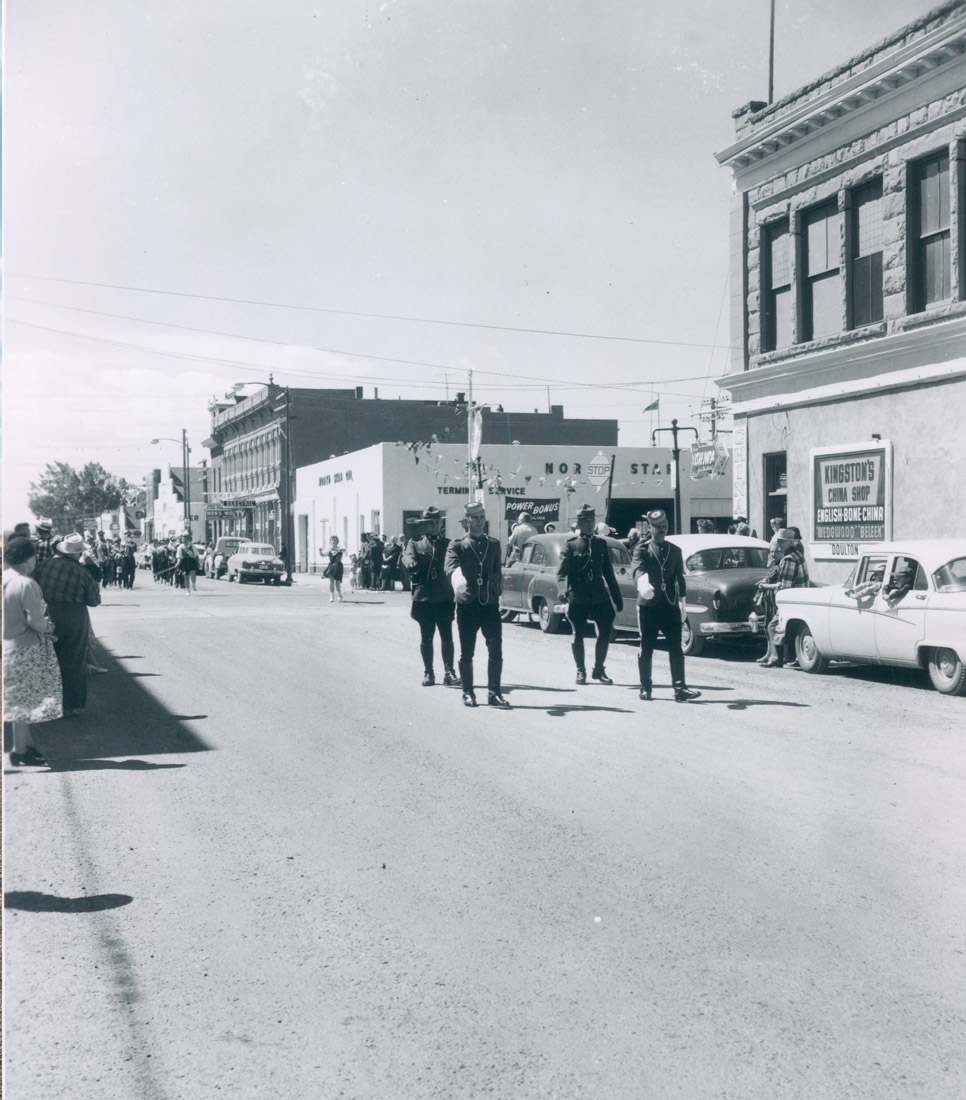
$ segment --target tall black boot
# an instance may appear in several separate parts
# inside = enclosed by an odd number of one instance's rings
[[[652,665],[652,653],[638,655],[638,665],[640,680],[640,698],[650,700],[652,692],[652,681],[651,677]]]
[[[473,694],[474,690],[474,678],[473,663],[472,659],[467,660],[461,659],[458,664],[463,693]]]

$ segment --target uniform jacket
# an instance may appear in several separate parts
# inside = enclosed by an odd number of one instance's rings
[[[461,539],[450,542],[444,562],[444,570],[448,577],[459,567],[467,582],[466,589],[456,597],[458,604],[478,603],[498,606],[502,585],[501,551],[499,541],[488,536],[475,540],[468,535]]]
[[[655,591],[654,597],[642,606],[646,608],[661,603],[676,604],[686,593],[682,550],[676,545],[666,541],[660,549],[654,540],[638,543],[634,550],[632,560],[634,581],[644,574],[648,576]]]
[[[556,575],[559,595],[570,603],[591,604],[608,601],[608,590],[618,611],[623,608],[623,600],[616,578],[607,543],[603,538],[593,535],[587,536],[577,533],[566,540],[562,548]]]
[[[416,540],[408,540],[403,552],[402,562],[410,571],[412,590],[412,601],[417,602],[445,602],[454,600],[453,588],[449,577],[444,570],[447,552],[450,542],[443,534],[436,536],[426,535]]]

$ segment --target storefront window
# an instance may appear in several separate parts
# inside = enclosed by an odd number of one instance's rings
[[[763,537],[771,538],[771,518],[780,517],[787,523],[789,519],[787,512],[787,452],[782,451],[763,455],[764,511],[762,529]]]

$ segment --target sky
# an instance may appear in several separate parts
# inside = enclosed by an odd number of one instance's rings
[[[181,460],[182,429],[188,434],[193,464],[208,456],[209,402],[240,382],[363,388],[366,396],[449,399],[472,383],[475,400],[526,411],[564,405],[565,415],[616,418],[621,446],[649,446],[651,430],[675,417],[709,431],[698,417],[729,365],[728,236],[731,176],[713,157],[734,140],[733,108],[767,96],[769,0],[568,0],[290,0],[274,6],[259,0],[95,0],[9,0],[5,6],[3,197],[3,526],[28,518],[27,493],[48,462],[97,463],[131,481]],[[936,6],[914,0],[776,0],[775,98],[780,98]],[[642,411],[659,396],[659,415]]]

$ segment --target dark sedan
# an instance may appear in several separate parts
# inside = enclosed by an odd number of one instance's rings
[[[758,582],[765,577],[769,544],[763,540],[731,535],[673,535],[668,538],[683,550],[688,589],[687,615],[682,638],[685,655],[696,656],[710,639],[740,635],[764,637],[764,622],[752,614],[752,603]],[[570,535],[563,533],[536,535],[526,543],[520,560],[505,567],[501,612],[505,622],[522,615],[534,616],[546,633],[559,632],[565,620],[565,605],[557,595],[556,573],[562,545]],[[625,606],[615,621],[615,630],[638,634],[636,585],[633,580],[630,554],[619,541],[606,538]]]

